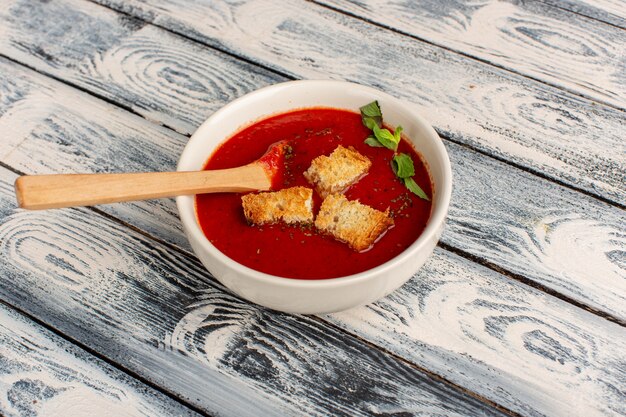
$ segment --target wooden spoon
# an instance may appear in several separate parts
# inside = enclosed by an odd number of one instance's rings
[[[19,207],[32,210],[103,204],[118,202],[207,193],[228,192],[241,192],[271,189],[273,180],[283,160],[286,142],[278,142],[270,147],[260,159],[247,165],[235,168],[219,170],[180,172],[133,173],[115,174],[64,174],[21,176],[15,182],[15,191]]]

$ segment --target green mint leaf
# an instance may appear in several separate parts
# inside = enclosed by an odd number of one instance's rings
[[[371,130],[373,130],[373,126],[382,126],[382,113],[379,106],[377,101],[374,101],[360,108],[361,115],[362,119],[362,123]]]
[[[403,179],[411,177],[415,175],[414,165],[412,159],[409,155],[404,153],[396,154],[391,162],[393,171],[398,177]]]
[[[374,136],[370,136],[363,142],[366,144],[372,147],[384,147]]]
[[[382,119],[382,113],[379,106],[378,101],[374,101],[364,106],[360,107],[360,111],[363,118],[365,116],[374,118],[377,117],[381,117]]]
[[[430,199],[427,195],[412,178],[405,178],[404,181],[405,186],[412,192],[418,196],[419,197],[425,200],[430,201]]]
[[[388,129],[382,128],[382,114],[378,101],[374,101],[360,108],[363,126],[364,125],[374,133],[365,139],[364,143],[372,147],[385,147],[395,152],[401,139],[401,135],[403,130],[402,126],[397,126],[392,134]],[[412,178],[415,174],[414,164],[410,155],[403,153],[399,153],[394,156],[391,162],[391,167],[395,175],[401,179],[409,190],[419,197],[430,202],[430,198]]]
[[[363,124],[369,129],[372,130],[376,127],[378,127],[378,123],[373,118],[369,117],[363,117],[362,120]]]
[[[378,141],[387,148],[396,151],[398,143],[395,138],[393,134],[387,129],[382,129],[377,126],[375,126],[373,130],[375,136]]]
[[[394,131],[394,136],[396,140],[397,143],[399,143],[401,139],[401,134],[403,130],[402,126],[398,125]]]

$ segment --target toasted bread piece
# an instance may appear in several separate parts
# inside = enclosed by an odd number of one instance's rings
[[[321,196],[324,197],[334,193],[341,193],[365,175],[371,166],[371,161],[351,147],[347,148],[340,145],[328,156],[322,155],[313,160],[310,167],[304,173],[305,178],[313,185]]]
[[[389,210],[382,212],[357,201],[348,201],[343,194],[332,194],[323,201],[314,225],[320,230],[329,234],[339,240],[344,242],[357,251],[363,251],[368,249],[394,224],[393,219],[389,217]]]
[[[267,192],[256,194],[249,194],[242,196],[242,203],[245,217],[249,223],[260,225],[279,222],[280,221],[290,224],[301,223],[313,223],[312,200],[312,189],[304,187],[293,187],[274,192]]]

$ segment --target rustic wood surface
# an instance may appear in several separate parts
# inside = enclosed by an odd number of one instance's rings
[[[404,362],[391,358],[312,318],[275,313],[252,306],[223,292],[207,275],[197,260],[152,241],[92,212],[77,209],[37,212],[12,211],[11,175],[3,169],[1,251],[8,260],[3,269],[12,282],[1,282],[0,295],[11,303],[95,349],[127,368],[208,412],[234,411],[243,412],[251,399],[268,414],[273,406],[262,398],[269,389],[278,412],[296,413],[300,407],[324,413],[366,414],[381,406],[416,412],[427,403],[434,413],[490,413],[467,404],[468,398],[444,385],[439,387]],[[621,353],[626,346],[625,329],[523,285],[508,283],[505,277],[451,254],[439,251],[428,267],[395,295],[374,305],[375,316],[356,310],[330,317],[336,324],[420,366],[425,364],[437,374],[524,415],[570,415],[573,410],[584,410],[587,415],[619,415],[623,410],[623,393],[614,392],[626,365]],[[356,394],[338,404],[326,402],[323,393],[335,389],[332,382],[351,377],[348,386]],[[536,378],[542,372],[555,378]],[[297,400],[289,394],[293,389],[298,391]],[[351,357],[349,369],[341,366]],[[422,384],[430,387],[428,392],[419,389]],[[212,386],[219,383],[221,392]]]
[[[155,120],[183,134],[191,134],[203,120],[226,103],[246,93],[264,86],[286,80],[282,76],[252,65],[137,20],[85,1],[56,1],[47,3],[15,2],[9,0],[0,12],[1,19],[0,34],[1,53],[27,65],[81,87],[103,97],[114,100],[120,106],[130,109],[150,120]],[[72,27],[54,31],[55,21],[70,17],[74,23]],[[90,31],[94,36],[84,38],[81,34]],[[63,45],[73,45],[70,50]]]
[[[414,2],[387,0],[371,1],[365,4],[355,0],[316,0],[316,2],[384,26],[506,69],[620,108],[626,108],[626,76],[624,51],[626,47],[626,32],[621,29],[575,15],[566,11],[546,5],[538,1],[439,1],[435,0]]]
[[[624,11],[616,1],[421,2],[421,8],[410,2],[326,0],[310,2],[97,1],[100,5],[81,0],[3,0],[0,14],[0,190],[0,415],[65,415],[165,415],[418,415],[617,416],[626,414],[626,248],[625,132]],[[30,213],[17,209],[12,184],[18,174],[163,171],[173,169],[188,136],[210,114],[229,101],[261,86],[295,78],[340,78],[371,85],[412,101],[444,137],[456,175],[453,201],[442,243],[425,267],[399,291],[371,305],[323,317],[288,315],[262,309],[228,294],[195,259],[182,232],[172,199]]]
[[[8,416],[44,415],[51,416],[92,416],[103,415],[103,409],[111,415],[135,417],[170,416],[198,416],[198,414],[98,359],[25,317],[4,304],[0,304],[0,363],[1,367],[0,378],[0,409]]]
[[[623,112],[615,110],[493,67],[332,11],[310,2],[291,1],[283,4],[267,0],[256,0],[244,2],[179,2],[98,0],[98,2],[150,21],[224,51],[259,63],[291,77],[345,79],[387,90],[414,103],[441,134],[517,165],[521,165],[624,206],[626,197],[623,181],[626,155],[610,151],[623,148]]]
[[[13,278],[0,283],[0,296],[51,326],[98,351],[106,357],[210,414],[257,415],[296,415],[302,409],[313,415],[365,415],[396,410],[433,415],[503,415],[495,409],[469,396],[459,389],[433,379],[409,364],[382,352],[312,318],[270,312],[237,299],[209,280],[208,274],[197,260],[172,250],[91,211],[83,209],[30,212],[12,210],[13,198],[11,187],[15,175],[0,168],[0,203],[3,221],[0,238],[2,255],[7,260],[2,273]]]
[[[612,151],[623,148],[623,112],[468,58],[337,13],[315,4],[294,2],[282,3],[263,0],[232,4],[217,2],[198,4],[180,0],[154,6],[149,2],[124,2],[107,4],[146,19],[227,52],[259,63],[291,78],[340,78],[381,88],[413,102],[443,136],[603,198],[622,206],[626,206],[626,191],[623,186],[625,153]],[[196,125],[216,108],[216,93],[205,93],[214,86],[240,82],[241,66],[235,69],[235,78],[229,73],[215,78],[216,59],[222,62],[223,55],[205,47],[203,55],[196,52],[202,46],[81,0],[69,0],[32,4],[25,0],[8,1],[8,7],[2,11],[6,35],[0,38],[2,53],[20,62],[108,98],[123,96],[118,101],[150,119],[156,119],[184,134],[194,131],[187,121],[193,109]],[[59,31],[46,26],[69,16],[74,23],[68,30]],[[163,105],[163,99],[173,96],[185,105]],[[344,48],[364,37],[369,41],[360,48]],[[226,97],[246,89],[244,85],[225,93]],[[173,111],[187,113],[179,124]],[[208,110],[197,108],[206,95]],[[203,59],[208,54],[218,55],[208,61],[208,70]],[[79,35],[86,32],[94,34],[86,40]],[[59,46],[70,43],[71,50]]]

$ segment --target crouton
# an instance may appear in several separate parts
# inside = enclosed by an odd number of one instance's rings
[[[254,194],[249,194],[242,196],[242,203],[245,217],[249,223],[259,225],[274,223],[281,221],[288,224],[303,223],[313,223],[312,200],[312,190],[305,187],[293,187],[274,192],[269,192]]]
[[[312,162],[310,167],[304,173],[305,178],[313,185],[321,196],[324,197],[334,193],[342,193],[350,186],[355,183],[366,174],[371,166],[371,161],[366,157],[357,152],[353,147],[345,148],[340,145],[328,156],[323,155],[316,158]]]
[[[314,225],[320,230],[331,235],[335,238],[346,243],[355,250],[360,252],[368,249],[394,224],[393,219],[389,217],[389,210],[382,212],[357,201],[348,201],[344,195],[338,194],[333,194],[324,199]]]

